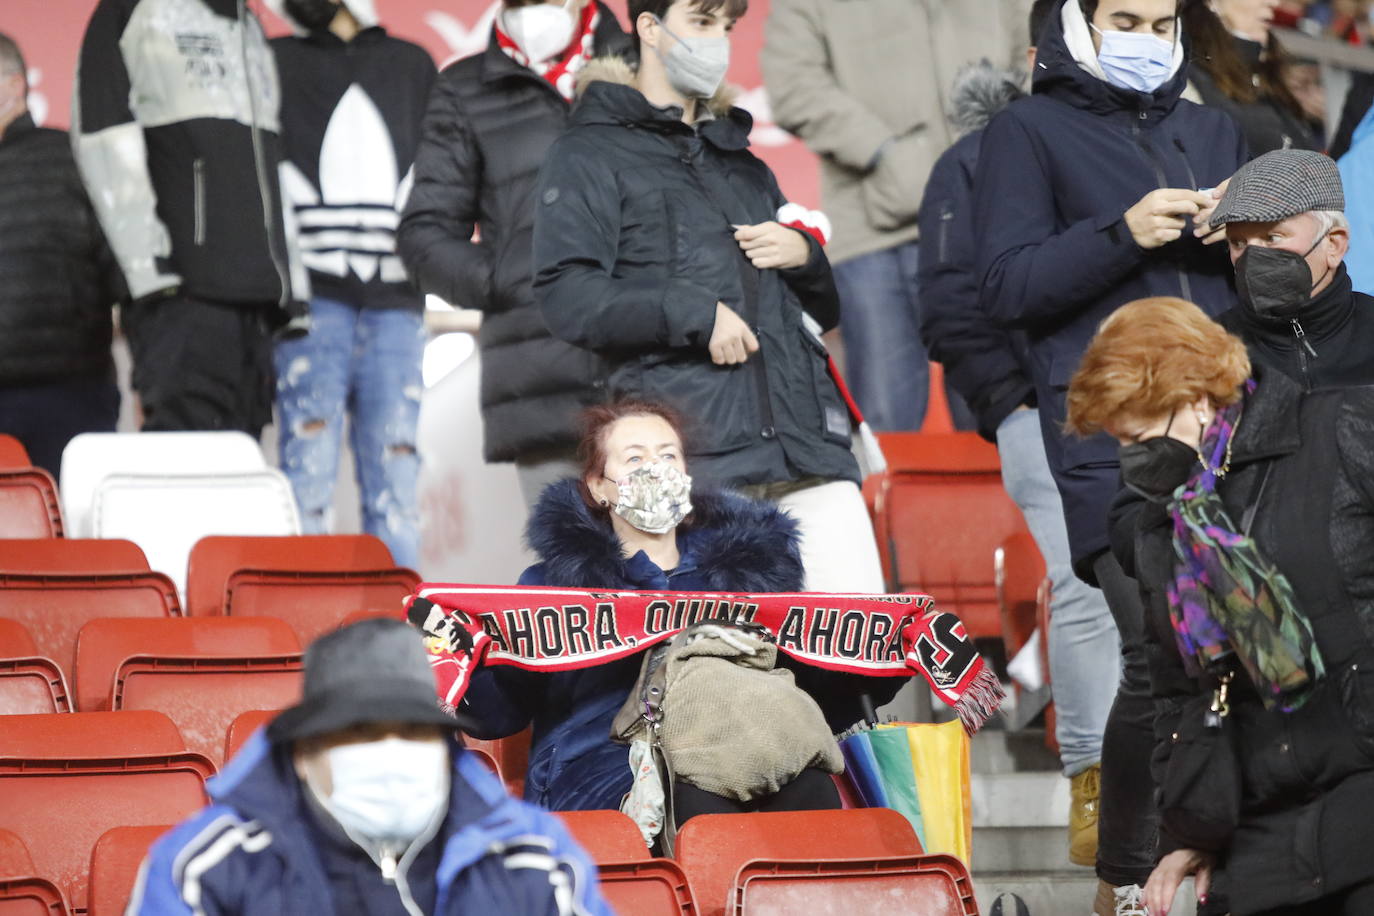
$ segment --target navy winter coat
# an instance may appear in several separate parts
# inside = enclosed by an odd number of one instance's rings
[[[1029,349],[1028,367],[1036,392],[1049,460],[1063,499],[1073,561],[1077,574],[1089,579],[1091,562],[1108,547],[1106,513],[1119,484],[1116,445],[1106,434],[1084,439],[1062,435],[1068,384],[1098,324],[1123,303],[1148,296],[1182,296],[1215,317],[1234,304],[1233,272],[1223,244],[1204,246],[1187,229],[1181,239],[1149,252],[1135,244],[1123,213],[1156,188],[1215,188],[1248,159],[1241,131],[1226,114],[1179,99],[1187,78],[1186,66],[1152,95],[1120,89],[1087,73],[1072,59],[1055,16],[1038,44],[1032,96],[1015,101],[991,122],[984,137],[974,188],[974,221],[978,229],[979,265],[985,309],[1002,326],[1026,330]]]
[[[677,531],[681,563],[666,573],[641,552],[626,560],[607,520],[586,508],[572,479],[550,485],[532,514],[528,528],[528,542],[541,560],[522,574],[519,585],[638,590],[769,592],[801,591],[803,579],[796,523],[777,507],[730,493],[693,493],[693,523]],[[525,792],[526,799],[554,810],[616,809],[632,785],[626,746],[610,741],[610,724],[636,682],[643,656],[636,656],[578,671],[544,674],[507,667],[478,669],[464,698],[462,711],[479,722],[470,732],[481,739],[506,737],[534,724]],[[869,678],[835,673],[792,662],[780,654],[778,663],[792,669],[798,685],[814,697],[837,732],[861,718],[858,695],[867,691],[877,705],[888,702],[904,681],[894,678]]]
[[[212,804],[156,841],[144,863],[127,912],[133,916],[237,916],[249,914],[357,914],[401,911],[399,892],[359,875],[337,874],[340,858],[322,862],[328,838],[321,836],[294,769],[288,745],[272,745],[260,731],[207,786]],[[412,888],[417,905],[432,916],[478,913],[550,916],[571,912],[612,916],[598,889],[595,868],[556,817],[510,797],[483,765],[452,743],[453,765],[448,815],[432,843],[441,844],[438,858],[422,853],[399,875]],[[363,887],[364,900],[352,895]]]

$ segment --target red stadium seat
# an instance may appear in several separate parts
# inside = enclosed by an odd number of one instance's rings
[[[83,625],[96,618],[117,617],[165,618],[180,615],[180,608],[174,585],[166,576],[159,573],[141,573],[61,574],[20,574],[0,573],[0,618],[17,621],[27,628],[40,654],[52,659],[59,665],[70,683],[74,682],[77,634]]]
[[[993,551],[1010,535],[1027,531],[1022,515],[1002,487],[997,449],[973,433],[885,433],[878,436],[890,468],[869,490],[869,497],[876,509],[875,527],[890,589],[930,593],[942,609],[958,615],[974,638],[1001,638],[1001,628],[994,573]]]
[[[691,817],[677,834],[676,858],[691,880],[701,912],[707,916],[721,916],[733,903],[733,883],[742,865],[757,858],[807,860],[857,856],[877,858],[919,855],[922,848],[909,822],[897,812],[884,808],[864,809],[708,815]]]
[[[565,811],[556,813],[577,842],[598,865],[610,862],[627,862],[651,859],[650,853],[643,840],[639,828],[629,816],[617,810],[592,810],[588,811]]]
[[[0,469],[0,539],[23,538],[63,537],[63,520],[54,480],[48,472],[38,468]]]
[[[172,829],[172,825],[118,827],[108,830],[97,840],[91,858],[87,916],[122,916],[136,881],[138,870],[151,845],[163,834]]]
[[[599,887],[603,896],[615,912],[635,916],[678,916],[682,914],[695,914],[699,912],[693,892],[686,875],[678,864],[669,859],[647,859],[640,861],[598,864]],[[804,908],[796,912],[809,912]]]
[[[147,559],[140,547],[132,541],[120,539],[90,539],[38,538],[6,540],[0,554],[0,571],[26,573],[104,573],[150,571]]]
[[[194,545],[189,557],[187,575],[187,611],[190,616],[221,614],[225,603],[226,587],[231,574],[242,569],[290,571],[374,569],[390,568],[395,564],[389,550],[379,538],[369,535],[301,535],[284,537],[214,536],[203,538]]]
[[[523,797],[531,737],[531,729],[527,727],[519,733],[505,738],[492,740],[477,739],[465,734],[463,738],[465,744],[469,747],[482,750],[490,755],[497,762],[508,792],[516,797]]]
[[[855,914],[895,912],[892,901],[902,901],[899,911],[908,916],[978,916],[978,909],[968,871],[958,859],[946,854],[895,858],[819,860],[815,861],[755,860],[744,865],[737,876],[731,916],[789,916],[803,912],[813,916],[851,916]]]
[[[77,708],[84,712],[108,709],[117,687],[116,673],[123,663],[134,657],[237,657],[298,655],[302,647],[290,626],[273,618],[233,618],[95,619],[82,627],[77,640]],[[215,740],[222,741],[225,729],[221,726]],[[247,705],[241,709],[263,708]]]
[[[79,913],[86,908],[88,865],[97,839],[111,827],[176,823],[205,805],[204,780],[214,773],[214,766],[201,755],[186,752],[174,725],[167,717],[151,712],[125,712],[11,716],[0,719],[0,827],[21,836],[33,857],[38,873],[52,879]]]
[[[307,645],[319,636],[336,629],[347,616],[361,610],[399,611],[403,600],[420,586],[420,577],[414,571],[398,568],[371,570],[319,571],[269,571],[244,569],[230,575],[225,591],[223,614],[231,616],[272,616],[286,621],[295,629],[302,643]]]
[[[237,753],[252,734],[275,718],[280,710],[272,709],[270,710],[250,710],[239,713],[229,725],[226,734],[223,760],[227,762]]]
[[[0,715],[69,712],[72,707],[71,694],[59,668],[51,659],[40,656],[26,628],[17,622],[0,618]]]
[[[13,436],[6,434],[0,434],[0,469],[25,469],[32,466],[32,462],[22,442]]]
[[[64,916],[70,911],[61,891],[48,880],[36,876],[34,866],[29,851],[20,837],[6,830],[0,830],[0,916]]]

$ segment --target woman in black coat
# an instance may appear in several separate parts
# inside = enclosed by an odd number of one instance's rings
[[[1214,868],[1224,871],[1234,914],[1368,914],[1374,908],[1374,669],[1374,392],[1362,388],[1306,393],[1280,372],[1252,371],[1243,343],[1183,299],[1157,298],[1128,303],[1102,323],[1069,389],[1069,427],[1077,434],[1104,430],[1119,440],[1123,482],[1147,501],[1119,517],[1114,537],[1124,565],[1135,572],[1146,602],[1148,650],[1156,707],[1154,772],[1161,799],[1160,861],[1145,890],[1151,913],[1165,913],[1183,877],[1194,874],[1200,899],[1207,898]]]

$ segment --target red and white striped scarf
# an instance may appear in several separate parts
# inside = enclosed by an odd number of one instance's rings
[[[560,57],[548,61],[532,63],[514,40],[504,29],[500,14],[496,17],[494,25],[498,45],[514,61],[546,79],[570,103],[575,95],[577,74],[591,61],[594,51],[595,31],[599,23],[600,15],[597,3],[591,2],[584,7],[575,37]]]
[[[671,637],[696,621],[723,617],[761,625],[776,637],[778,649],[800,662],[831,670],[878,677],[905,677],[919,672],[941,698],[955,709],[971,735],[998,709],[1004,696],[1001,684],[976,651],[956,615],[937,611],[930,596],[809,593],[604,592],[537,587],[495,587],[425,583],[406,602],[407,618],[424,633],[440,701],[453,708],[460,701],[478,665],[506,665],[543,672],[576,670],[625,658]]]

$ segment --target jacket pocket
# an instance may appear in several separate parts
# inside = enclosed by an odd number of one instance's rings
[[[799,324],[798,329],[803,341],[803,346],[799,355],[806,361],[819,425],[819,430],[826,441],[847,446],[852,444],[852,421],[847,407],[829,370],[829,356],[824,344],[808,331],[805,326]]]
[[[193,231],[194,245],[203,246],[206,241],[206,229],[207,225],[206,200],[205,160],[197,157],[193,162]]]
[[[757,367],[750,361],[738,366],[715,366],[705,353],[668,351],[643,355],[636,361],[633,372],[623,374],[623,378],[636,380],[636,390],[628,392],[647,400],[668,403],[693,420],[690,450],[692,455],[714,457],[741,450],[758,441],[762,425],[755,391]]]

